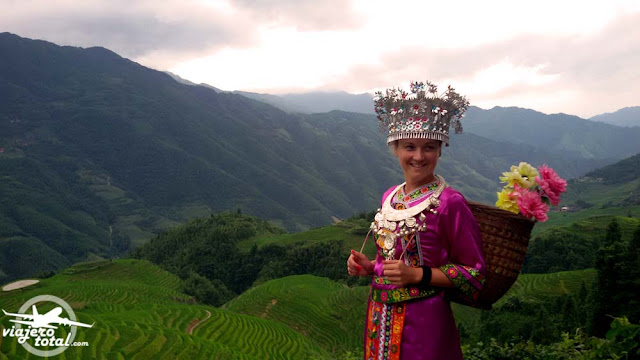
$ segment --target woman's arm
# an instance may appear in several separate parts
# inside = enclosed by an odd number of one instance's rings
[[[424,275],[424,269],[420,267],[410,267],[400,260],[385,260],[383,263],[384,276],[391,284],[404,287],[411,284],[420,284]],[[438,268],[431,268],[431,279],[428,285],[440,287],[452,287],[453,285],[447,276]]]

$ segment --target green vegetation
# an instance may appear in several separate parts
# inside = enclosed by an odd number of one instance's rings
[[[133,257],[151,261],[176,274],[187,281],[188,286],[185,291],[194,296],[202,303],[219,306],[257,283],[291,275],[312,274],[352,284],[359,280],[348,277],[345,271],[345,255],[349,253],[340,239],[329,239],[325,241],[305,241],[305,236],[297,237],[297,242],[289,242],[283,243],[271,242],[259,248],[255,242],[248,251],[239,251],[238,244],[254,241],[259,234],[265,237],[269,234],[278,239],[284,231],[260,219],[235,212],[225,212],[205,218],[193,220],[185,225],[179,226],[159,235],[132,253]],[[339,228],[344,232],[349,228],[343,226]]]
[[[549,221],[536,224],[522,271],[526,273],[541,273],[590,268],[595,267],[598,251],[602,248],[610,223],[615,220],[620,230],[620,243],[629,242],[640,223],[640,203],[634,200],[640,193],[640,169],[638,165],[640,154],[638,154],[602,169],[596,170],[581,178],[574,179],[569,182],[567,193],[563,195],[562,205],[567,206],[569,211],[550,213]]]
[[[368,287],[359,287],[349,288],[325,278],[321,278],[308,275],[298,275],[269,281],[244,293],[240,296],[226,304],[225,308],[235,312],[279,321],[307,336],[326,349],[330,349],[333,353],[338,354],[362,347],[363,322],[368,294]]]
[[[325,278],[303,275],[270,280],[245,292],[220,308],[199,305],[181,292],[184,285],[177,277],[146,261],[132,260],[119,260],[79,264],[28,288],[0,294],[0,308],[16,310],[31,297],[41,294],[50,294],[64,298],[74,309],[80,321],[97,323],[94,329],[80,329],[78,340],[90,342],[90,348],[70,348],[64,357],[75,358],[195,358],[243,359],[264,358],[347,358],[349,353],[356,357],[361,350],[365,308],[368,286],[348,287]],[[567,308],[567,299],[580,295],[595,273],[592,269],[565,273],[522,276],[511,291],[489,312],[458,306],[453,308],[461,330],[466,353],[478,356],[513,347],[522,352],[544,347],[538,343],[527,346],[488,341],[491,337],[499,339],[501,334],[511,340],[512,328],[527,322],[527,316],[537,318],[537,310],[545,306]],[[5,359],[22,358],[27,354],[16,342],[4,340],[0,346]],[[565,340],[558,334],[549,332],[544,349],[554,348],[559,341],[603,341],[574,337]],[[561,310],[556,320],[554,312],[547,312],[547,325],[556,323],[566,312]],[[615,339],[601,346],[612,350],[621,344]],[[205,318],[190,334],[186,331]],[[7,317],[0,319],[5,327],[9,325]]]
[[[0,293],[0,308],[15,311],[27,300],[36,295],[47,294],[61,297],[73,307],[80,321],[97,324],[92,329],[78,329],[77,341],[89,341],[90,347],[73,347],[64,352],[64,357],[78,359],[137,358],[189,359],[200,358],[223,359],[303,358],[329,358],[329,353],[302,334],[278,322],[194,304],[191,298],[181,293],[181,282],[177,277],[145,261],[131,260],[120,260],[77,265],[55,276],[26,289]],[[28,354],[16,341],[5,339],[0,346],[0,359],[25,359]],[[195,328],[192,334],[188,334],[188,329],[207,317],[207,313],[211,313],[210,317]],[[5,328],[10,325],[7,317],[3,316],[0,321]]]
[[[604,215],[598,215],[576,221],[569,225],[560,227],[552,227],[535,235],[530,242],[523,268],[523,273],[542,273],[591,268],[595,267],[596,255],[606,234],[607,225],[615,219],[621,227],[622,240],[629,241],[633,233],[640,224],[640,218],[632,218],[620,216]]]
[[[640,153],[620,161],[614,164],[592,171],[586,174],[582,179],[592,179],[607,184],[617,184],[632,183],[640,179]]]
[[[635,359],[640,356],[640,315],[637,296],[640,290],[637,279],[640,275],[638,264],[640,257],[640,224],[636,228],[630,241],[623,241],[621,226],[615,218],[609,223],[596,256],[596,271],[590,271],[590,277],[583,277],[579,292],[568,290],[571,283],[562,273],[539,275],[521,275],[519,282],[529,277],[532,284],[542,284],[546,291],[537,286],[536,294],[564,293],[553,300],[540,302],[523,295],[527,294],[526,286],[516,286],[498,303],[498,307],[492,311],[483,313],[477,328],[482,335],[490,335],[491,341],[478,336],[464,347],[465,358],[478,359]],[[557,276],[563,280],[557,281],[548,278]],[[590,281],[595,272],[598,281]]]
[[[466,114],[467,118],[474,121],[468,121],[464,124],[465,130],[496,141],[505,141],[521,143],[530,146],[534,150],[544,149],[557,156],[581,158],[600,159],[600,165],[592,168],[599,167],[611,163],[611,159],[620,159],[640,153],[640,144],[637,140],[640,136],[640,127],[626,128],[582,119],[576,116],[564,114],[556,114],[548,115],[532,110],[513,107],[495,107],[488,111],[472,107]],[[548,165],[558,167],[551,164],[553,157],[547,157]],[[581,166],[574,164],[569,167]],[[516,154],[522,156],[523,152]],[[557,169],[563,171],[569,169]]]
[[[640,325],[632,324],[625,318],[616,318],[612,323],[611,328],[607,333],[606,338],[588,337],[579,328],[575,335],[563,333],[561,341],[548,345],[535,344],[531,341],[500,343],[493,338],[486,342],[479,342],[475,344],[463,346],[464,358],[470,360],[512,360],[516,359],[529,360],[563,359],[584,360],[607,359],[636,359],[640,354],[638,346],[640,339]]]
[[[630,241],[623,241],[620,225],[615,219],[608,225],[606,235],[603,242],[603,246],[598,251],[596,263],[596,268],[598,272],[598,296],[594,313],[593,334],[603,335],[608,328],[610,314],[627,316],[634,324],[640,322],[640,302],[637,297],[640,292],[640,254],[640,225],[638,225]]]
[[[346,255],[351,249],[360,250],[369,230],[370,225],[373,220],[374,212],[365,212],[334,224],[295,233],[284,233],[275,235],[271,233],[259,233],[255,236],[239,242],[239,249],[247,251],[253,246],[260,248],[270,245],[290,246],[296,243],[304,242],[305,244],[314,243],[324,244],[333,242],[342,244]],[[365,253],[371,256],[375,256],[375,247],[370,236],[365,247]]]
[[[0,35],[0,131],[0,199],[0,276],[5,280],[54,271],[81,260],[117,258],[161,232],[192,219],[225,210],[242,210],[293,232],[330,224],[333,217],[346,218],[355,212],[377,208],[383,190],[402,181],[398,165],[385,146],[372,115],[336,111],[310,115],[288,114],[271,106],[236,94],[218,93],[205,87],[180,84],[164,73],[142,67],[103,48],[84,49],[58,46],[5,33]],[[603,162],[601,153],[586,157],[565,157],[534,146],[492,141],[470,133],[451,139],[466,144],[445,149],[438,172],[470,199],[492,203],[499,173],[522,159],[538,165],[547,159],[567,177],[577,176]],[[614,147],[604,146],[608,157],[625,142],[619,136]],[[346,248],[358,241],[343,239]],[[26,255],[24,249],[41,248]]]
[[[335,305],[319,294],[342,294],[340,303],[345,309],[362,310],[366,297],[343,299],[351,290],[366,295],[366,287],[348,289],[327,280],[317,283],[314,277],[290,277],[297,274],[313,274],[333,279],[345,284],[353,284],[356,279],[346,277],[343,263],[349,248],[357,247],[365,235],[372,213],[364,213],[336,224],[295,234],[284,234],[275,229],[261,228],[269,225],[258,219],[235,213],[223,213],[206,219],[197,220],[161,235],[136,251],[135,256],[152,260],[178,274],[188,274],[187,283],[193,283],[192,289],[205,290],[218,299],[210,304],[218,305],[237,294],[242,294],[225,304],[225,308],[245,314],[277,320],[310,336],[316,331],[319,344],[325,348],[338,349],[342,352],[355,351],[357,337],[338,340],[325,330],[340,323],[340,317],[332,317]],[[539,237],[532,243],[533,256],[529,257],[527,265],[532,268],[546,268],[546,274],[523,274],[506,296],[498,302],[489,313],[455,304],[454,309],[463,342],[469,344],[493,337],[501,344],[511,341],[533,341],[537,344],[550,344],[560,341],[563,333],[572,332],[577,328],[591,329],[597,302],[597,271],[585,268],[593,267],[598,247],[604,240],[597,237],[607,235],[607,225],[603,222],[607,217],[584,220],[560,231],[550,231],[543,233],[550,238]],[[582,262],[569,262],[569,265],[583,270],[556,272],[549,271],[567,266],[567,258],[561,251],[577,252],[584,238],[592,239],[593,247],[583,248],[584,252],[594,256],[581,258]],[[626,234],[640,225],[637,219],[621,218]],[[559,234],[575,236],[560,241],[552,237]],[[225,269],[235,268],[234,277],[226,277]],[[198,293],[187,288],[187,292],[206,302]],[[364,319],[354,320],[362,328]],[[235,294],[226,293],[226,288],[232,289]],[[345,241],[352,241],[351,246],[345,246]],[[238,250],[239,244],[247,250]],[[220,259],[220,253],[229,254]],[[619,315],[633,316],[627,312]],[[319,312],[324,315],[310,315]],[[337,336],[345,336],[341,331]]]

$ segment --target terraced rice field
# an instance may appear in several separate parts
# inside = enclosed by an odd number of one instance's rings
[[[530,299],[534,299],[543,300],[550,297],[573,293],[578,293],[584,281],[588,290],[597,277],[597,272],[593,269],[582,270],[569,271],[545,274],[526,274],[520,275],[516,282],[509,291],[507,295],[526,297]]]
[[[71,305],[80,322],[96,324],[90,329],[78,328],[76,341],[88,341],[89,347],[71,347],[56,358],[63,359],[205,359],[330,358],[329,353],[302,334],[280,323],[265,319],[238,314],[227,310],[193,304],[192,299],[180,292],[180,280],[173,275],[145,261],[129,260],[120,260],[77,265],[58,275],[44,280],[32,287],[0,294],[0,307],[10,312],[17,312],[24,302],[35,296],[46,294],[58,296]],[[0,339],[0,359],[15,359],[38,358],[30,354],[12,338]],[[204,319],[209,311],[212,317],[198,325],[190,336],[186,330],[197,319]],[[3,315],[0,322],[4,328],[12,327],[8,317]],[[41,312],[47,311],[54,306],[50,303],[38,306]]]
[[[567,294],[574,294],[579,292],[583,282],[584,282],[588,290],[597,278],[597,272],[591,269],[544,274],[521,274],[511,288],[504,297],[497,302],[493,307],[498,307],[510,297],[514,296],[531,301],[547,301],[551,298]],[[485,310],[481,310],[453,303],[452,307],[457,323],[465,325],[468,328],[472,328],[474,323],[480,320],[481,313]]]
[[[321,278],[309,275],[298,275],[270,281],[250,290],[228,303],[225,307],[231,311],[268,319],[272,319],[283,323],[297,332],[309,337],[324,348],[336,353],[357,349],[362,346],[363,323],[368,293],[368,287],[349,288],[325,278]]]
[[[73,307],[79,321],[96,324],[92,329],[79,328],[75,341],[88,341],[89,347],[72,347],[60,355],[60,359],[328,359],[339,357],[347,351],[359,352],[362,346],[362,332],[368,287],[349,288],[325,278],[303,275],[273,280],[251,289],[219,309],[195,304],[191,298],[181,293],[180,279],[146,261],[130,260],[119,260],[77,265],[60,274],[24,289],[0,293],[0,308],[15,313],[25,301],[37,295],[48,294],[63,298]],[[577,292],[584,280],[589,285],[596,275],[594,269],[551,274],[522,275],[511,290],[510,295],[541,299],[562,294]],[[38,358],[28,353],[12,338],[0,339],[0,359],[13,359]],[[475,321],[481,311],[461,306],[453,306],[457,320],[462,323]],[[1,316],[0,323],[4,328],[12,326],[7,316]],[[196,322],[200,322],[190,335],[187,330]],[[41,312],[49,310],[43,303]]]

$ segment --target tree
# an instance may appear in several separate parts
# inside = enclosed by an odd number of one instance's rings
[[[620,227],[615,217],[608,226],[604,241],[604,245],[597,253],[596,268],[598,272],[598,295],[593,318],[593,333],[598,336],[603,336],[607,330],[614,316],[627,316],[633,321],[637,321],[640,316],[640,309],[633,305],[638,303],[636,299],[640,285],[640,270],[637,265],[638,261],[638,254],[636,249],[631,246],[639,241],[635,237],[628,246],[623,245]]]
[[[622,237],[621,229],[619,223],[614,217],[608,225],[605,237],[604,246],[610,246],[621,241]]]
[[[236,297],[234,293],[227,289],[225,285],[220,280],[216,279],[210,280],[194,272],[190,272],[188,277],[184,281],[183,285],[185,294],[194,296],[199,303],[215,306],[220,306],[234,297]]]

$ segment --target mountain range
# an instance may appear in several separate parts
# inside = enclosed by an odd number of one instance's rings
[[[636,127],[640,126],[640,106],[633,107],[626,107],[611,113],[607,113],[594,116],[589,120],[597,121],[620,126],[629,127]]]
[[[372,94],[352,94],[344,92],[316,92],[293,94],[281,94],[277,95],[242,91],[235,91],[233,92],[275,106],[286,112],[309,113],[321,113],[336,110],[369,114],[375,114],[371,105],[372,98]],[[600,114],[587,119],[592,121],[605,123],[618,126],[627,127],[640,126],[640,106],[632,106],[623,108],[613,112]],[[205,83],[196,84],[173,73],[166,72],[177,81],[188,85],[208,87],[220,92],[224,91]],[[476,107],[476,110],[483,111],[484,110]],[[540,113],[540,115],[546,116],[547,114]],[[525,111],[528,109],[519,109]]]
[[[63,47],[2,32],[0,42],[0,154],[0,277],[10,278],[57,269],[85,259],[115,257],[145,242],[155,234],[190,219],[224,210],[236,210],[261,217],[291,231],[306,229],[376,208],[383,190],[403,180],[399,167],[378,131],[374,115],[341,111],[307,114],[287,111],[242,95],[179,82],[167,74],[140,65],[103,48]],[[602,166],[640,152],[640,128],[624,128],[568,116],[545,115],[531,110],[512,108],[471,109],[466,120],[467,133],[452,137],[437,170],[469,199],[492,203],[499,185],[496,177],[521,160],[537,165],[547,163],[567,178],[577,177]]]

